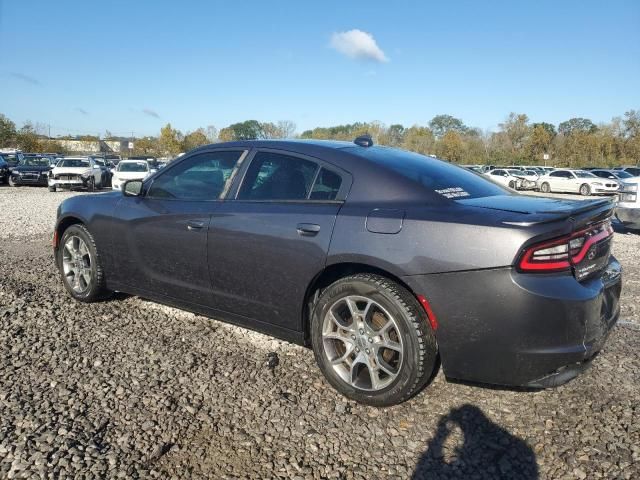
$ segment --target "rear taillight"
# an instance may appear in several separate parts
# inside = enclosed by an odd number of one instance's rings
[[[523,252],[518,263],[519,269],[523,271],[542,272],[547,272],[565,270],[582,261],[589,250],[591,246],[613,235],[613,231],[610,220],[595,225],[570,235],[530,246]]]

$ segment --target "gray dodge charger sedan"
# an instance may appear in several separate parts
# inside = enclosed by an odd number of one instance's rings
[[[395,149],[375,146],[369,137],[359,137],[354,143],[327,141],[245,141],[210,145],[195,149],[146,179],[126,181],[121,191],[69,198],[59,206],[53,244],[55,257],[66,290],[78,301],[95,301],[114,291],[125,292],[260,331],[313,348],[318,365],[330,384],[349,398],[369,405],[388,406],[407,400],[428,384],[441,364],[447,378],[467,382],[540,388],[562,384],[579,374],[600,351],[619,314],[621,267],[611,254],[613,204],[609,200],[573,201],[525,196],[503,188],[478,175],[443,161]]]

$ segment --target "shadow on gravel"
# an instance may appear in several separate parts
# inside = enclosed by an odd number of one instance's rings
[[[488,419],[480,409],[469,404],[451,410],[451,411],[440,419],[436,434],[421,457],[412,477],[413,480],[423,480],[461,478],[522,479],[529,480],[538,479],[539,475],[534,452],[524,441],[512,435]],[[456,425],[461,430],[463,439],[453,448],[448,448],[447,444],[456,436]]]

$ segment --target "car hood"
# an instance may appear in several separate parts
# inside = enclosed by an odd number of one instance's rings
[[[522,214],[547,214],[555,216],[562,216],[592,209],[598,206],[610,203],[610,200],[605,199],[591,200],[572,200],[514,194],[515,195],[502,195],[469,199],[456,200],[456,203],[468,206]]]
[[[56,167],[52,170],[53,174],[83,174],[91,170],[91,167]]]

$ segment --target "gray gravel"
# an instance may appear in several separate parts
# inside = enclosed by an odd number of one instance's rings
[[[336,394],[323,379],[309,350],[192,314],[123,295],[91,306],[74,302],[64,292],[51,259],[49,231],[58,202],[69,194],[49,193],[45,189],[0,187],[0,267],[0,478],[346,478],[638,478],[640,474],[640,339],[638,303],[640,272],[637,265],[640,235],[616,234],[614,248],[625,269],[623,316],[630,323],[618,326],[592,368],[577,380],[557,389],[534,392],[505,391],[446,383],[440,374],[426,391],[403,405],[383,410],[360,406]]]

